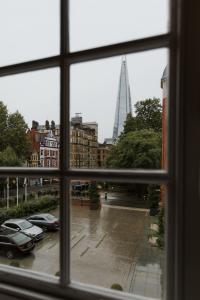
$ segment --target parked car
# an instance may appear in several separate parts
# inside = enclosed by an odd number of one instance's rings
[[[10,219],[6,221],[1,225],[4,227],[23,233],[32,238],[34,238],[35,241],[37,241],[41,240],[44,236],[44,234],[43,230],[39,227],[34,225],[25,219]]]
[[[40,214],[36,214],[31,216],[26,219],[33,224],[41,227],[46,230],[54,230],[59,229],[60,225],[59,219],[52,215],[47,213],[44,213]]]
[[[3,252],[6,256],[6,257],[10,259],[14,258],[16,254],[22,253],[26,253],[30,252],[34,249],[35,245],[33,239],[22,233],[13,231],[14,230],[10,229],[4,227],[0,227],[0,252]]]

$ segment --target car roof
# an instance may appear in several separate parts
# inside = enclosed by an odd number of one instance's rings
[[[39,214],[31,215],[32,216],[28,217],[28,219],[33,217],[37,217],[35,216],[40,217],[45,217],[49,215],[53,216],[54,218],[54,216],[48,213],[43,213]]]
[[[22,233],[21,233],[14,231],[11,229],[3,227],[0,227],[0,236],[3,236],[12,237],[18,234],[24,234]]]
[[[27,220],[25,219],[11,219],[7,220],[4,222],[5,224],[8,223],[12,223],[19,224]]]

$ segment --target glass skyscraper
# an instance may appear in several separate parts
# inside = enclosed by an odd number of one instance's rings
[[[128,114],[132,114],[131,96],[130,91],[129,79],[128,77],[127,62],[125,57],[123,57],[122,60],[121,70],[119,83],[117,101],[115,114],[115,118],[113,132],[113,140],[116,141],[116,140],[124,129],[124,122],[126,121],[127,117]]]

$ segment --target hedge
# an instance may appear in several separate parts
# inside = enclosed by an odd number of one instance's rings
[[[51,196],[46,195],[37,199],[19,204],[19,206],[17,207],[13,207],[7,210],[8,209],[1,209],[0,212],[0,224],[1,224],[8,219],[13,218],[23,218],[28,216],[36,212],[40,212],[49,211],[56,208],[58,204],[58,198]]]

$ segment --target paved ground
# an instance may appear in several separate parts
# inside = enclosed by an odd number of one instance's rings
[[[71,272],[72,280],[90,284],[98,285],[109,288],[114,283],[118,283],[122,286],[124,291],[150,297],[161,298],[162,274],[162,267],[163,255],[162,251],[157,248],[152,248],[147,241],[148,232],[151,220],[146,211],[132,208],[125,208],[117,206],[103,205],[101,210],[91,211],[86,207],[72,206],[72,213],[71,248]],[[47,234],[44,240],[38,243],[33,253],[23,258],[19,258],[12,261],[2,256],[0,258],[0,262],[54,275],[59,269],[59,232],[53,232]]]

